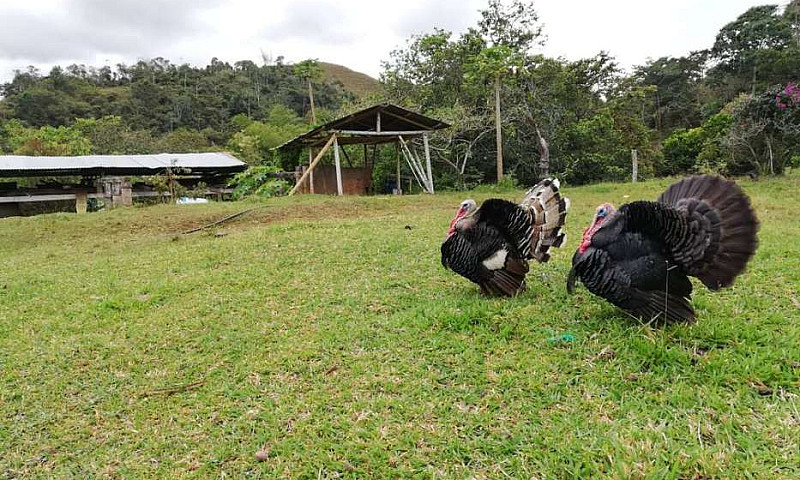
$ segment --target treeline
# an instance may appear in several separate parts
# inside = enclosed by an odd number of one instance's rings
[[[306,81],[307,70],[286,64],[280,56],[276,62],[267,60],[260,66],[251,61],[241,61],[231,64],[214,59],[207,66],[200,68],[186,64],[176,65],[162,57],[129,65],[120,64],[113,68],[106,66],[99,68],[74,65],[64,68],[56,66],[45,76],[32,66],[26,71],[16,71],[12,80],[0,88],[3,98],[0,114],[5,118],[15,118],[31,127],[71,125],[77,118],[100,118],[106,116],[119,116],[132,130],[148,130],[158,134],[184,129],[208,132],[209,137],[230,132],[230,118],[240,114],[256,120],[265,120],[274,105],[283,105],[303,117],[309,110]],[[318,75],[314,80],[316,105],[324,109],[335,110],[350,97],[339,84],[324,80]]]
[[[382,75],[389,97],[453,123],[453,128],[437,136],[436,157],[444,168],[447,183],[466,184],[495,180],[495,96],[499,93],[505,170],[527,185],[546,173],[557,174],[573,184],[630,178],[632,149],[638,150],[640,175],[663,175],[710,171],[731,175],[777,173],[793,163],[800,163],[800,94],[797,84],[800,73],[800,1],[794,0],[785,10],[773,5],[753,7],[720,30],[713,45],[684,57],[655,59],[625,75],[608,53],[573,62],[530,53],[543,41],[539,20],[531,4],[518,0],[505,4],[491,0],[477,25],[458,37],[441,30],[413,37],[405,48],[393,52]]]
[[[214,59],[204,68],[173,64],[162,58],[139,62],[134,65],[96,68],[76,64],[65,68],[55,67],[45,76],[31,66],[27,71],[17,71],[11,81],[0,88],[3,98],[0,102],[0,150],[5,153],[33,155],[61,155],[184,152],[229,149],[255,165],[271,158],[270,148],[311,126],[308,90],[313,87],[318,121],[327,119],[344,104],[354,99],[340,84],[326,79],[314,61],[289,66],[279,57],[275,63],[266,59],[262,66],[247,60],[231,64]]]
[[[0,88],[0,151],[7,153],[38,155],[101,153],[153,153],[228,149],[257,168],[245,177],[248,192],[273,192],[274,188],[259,188],[270,171],[294,168],[300,156],[278,158],[271,149],[312,126],[377,101],[395,103],[450,122],[454,127],[437,133],[431,139],[438,187],[466,187],[497,180],[496,113],[502,130],[503,172],[526,185],[549,173],[573,184],[630,178],[632,149],[638,150],[640,177],[710,171],[730,175],[780,173],[800,161],[800,0],[793,0],[786,8],[770,5],[751,8],[720,30],[713,45],[682,57],[658,58],[625,73],[607,52],[575,62],[533,54],[543,40],[541,24],[531,2],[490,0],[478,23],[459,36],[440,30],[412,37],[405,46],[391,53],[381,76],[382,92],[357,100],[339,84],[326,79],[315,60],[293,65],[278,61],[224,63],[215,59],[203,68],[174,64],[159,58],[126,66],[94,68],[77,65],[52,69],[46,76],[31,67]],[[385,148],[376,161],[374,184],[381,185],[394,169],[394,152]]]

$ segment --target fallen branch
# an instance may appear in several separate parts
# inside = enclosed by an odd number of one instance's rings
[[[251,211],[261,208],[265,208],[267,206],[261,206],[259,207],[254,207],[232,214],[214,222],[183,232],[181,233],[184,235],[190,234],[199,231],[219,225],[225,222],[233,219],[243,215]]]
[[[191,383],[174,387],[161,389],[157,389],[145,392],[139,395],[139,397],[146,397],[156,395],[170,395],[194,389],[199,387],[205,384],[207,382],[204,380]]]

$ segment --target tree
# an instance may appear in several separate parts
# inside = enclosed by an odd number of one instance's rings
[[[794,83],[790,83],[784,86],[771,88],[757,95],[742,96],[731,108],[734,120],[728,136],[728,143],[736,154],[736,149],[744,149],[745,154],[751,156],[753,165],[762,173],[780,174],[800,143],[800,86]]]
[[[308,88],[308,92],[310,107],[312,124],[317,124],[313,91],[312,84],[322,78],[323,72],[316,59],[309,59],[298,63],[294,67],[294,73],[299,77],[306,80]]]
[[[647,103],[642,104],[642,115],[644,120],[662,136],[666,136],[674,129],[695,127],[701,125],[703,114],[704,89],[703,80],[707,52],[697,52],[687,57],[661,57],[635,69],[634,78],[643,86],[651,86],[655,87]]]
[[[471,62],[467,67],[467,76],[468,82],[480,84],[489,81],[493,82],[496,143],[496,165],[497,183],[502,182],[504,170],[503,163],[501,105],[500,101],[501,93],[501,80],[503,76],[514,71],[521,66],[522,57],[507,46],[503,45],[484,48]]]
[[[487,9],[480,11],[481,19],[478,24],[479,31],[490,46],[479,53],[474,61],[473,68],[480,77],[493,79],[496,139],[497,183],[502,182],[504,170],[503,163],[503,146],[501,112],[501,76],[517,70],[522,66],[524,56],[534,44],[540,41],[542,30],[538,17],[532,3],[519,0],[514,0],[507,6],[500,0],[490,0]],[[540,152],[549,152],[546,141],[538,134]]]
[[[77,128],[44,126],[40,128],[26,128],[17,119],[12,119],[4,125],[6,141],[9,149],[13,153],[19,155],[48,156],[57,155],[61,156],[84,155],[91,153],[91,143]]]
[[[501,0],[489,0],[488,7],[480,12],[481,18],[478,24],[478,29],[482,37],[492,46],[503,46],[520,53],[527,53],[533,46],[542,42],[542,27],[537,13],[531,1],[514,0],[508,5],[504,5]]]
[[[792,25],[782,16],[778,15],[778,5],[764,5],[751,8],[732,22],[724,26],[717,35],[711,51],[711,59],[716,62],[715,70],[719,73],[729,75],[731,80],[735,80],[733,95],[740,93],[745,85],[749,85],[751,93],[755,93],[759,84],[759,70],[769,64],[773,53],[782,51],[793,45]]]

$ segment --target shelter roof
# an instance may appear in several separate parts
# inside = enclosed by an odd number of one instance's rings
[[[210,153],[199,153],[135,155],[98,155],[76,156],[22,156],[14,155],[0,156],[0,177],[60,176],[131,175],[152,175],[163,173],[169,168],[183,170],[193,173],[215,174],[234,173],[247,169],[247,164],[224,152],[212,152]]]
[[[324,145],[333,133],[339,133],[338,144],[375,144],[392,142],[396,141],[398,132],[402,132],[404,136],[411,137],[435,130],[447,128],[451,125],[444,122],[389,103],[373,106],[334,120],[311,130],[281,145],[276,149],[289,149]]]

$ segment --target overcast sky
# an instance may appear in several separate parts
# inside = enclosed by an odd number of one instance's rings
[[[261,52],[276,57],[282,54],[289,62],[310,58],[336,63],[378,77],[382,60],[388,59],[390,51],[404,44],[409,35],[431,31],[435,26],[458,33],[475,24],[485,0],[402,0],[0,0],[0,81],[10,80],[13,70],[33,64],[46,73],[52,65],[79,63],[95,66],[112,65],[161,56],[176,63],[207,64],[213,56],[228,61],[249,59],[260,62]],[[679,55],[711,46],[717,31],[748,8],[770,1],[746,0],[538,0],[535,4],[548,39],[543,53],[575,59],[593,55],[603,49],[613,54],[624,68],[666,55]]]

